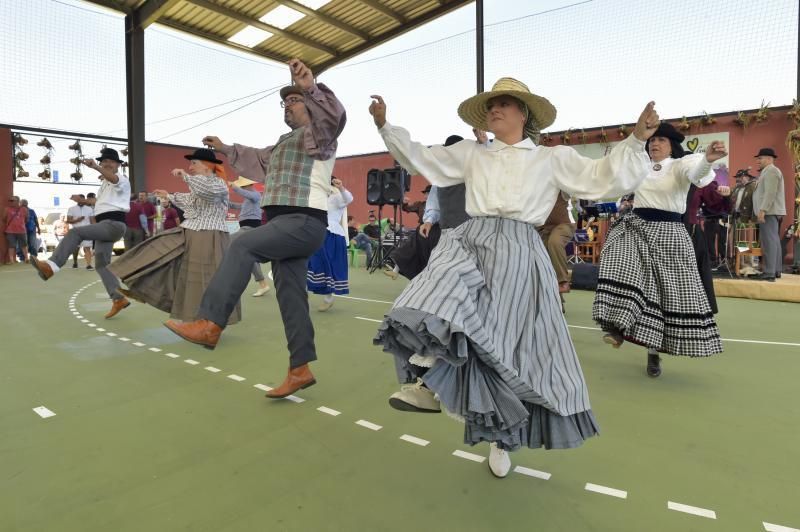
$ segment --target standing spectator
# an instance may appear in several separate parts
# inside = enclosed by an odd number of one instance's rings
[[[85,203],[85,197],[82,193],[71,197],[75,201],[75,205],[69,208],[67,214],[67,222],[74,228],[90,225],[94,211],[90,206]],[[92,263],[92,240],[85,240],[81,242],[79,247],[83,249],[87,270],[93,270]],[[78,249],[76,248],[72,255],[73,259],[73,268],[78,268]]]
[[[55,237],[57,242],[60,242],[66,235],[69,229],[69,226],[66,221],[66,214],[61,214],[58,219],[54,224],[53,228]]]
[[[800,169],[796,165],[795,170],[795,204],[796,206],[794,223],[792,227],[793,231],[794,241],[793,262],[792,269],[792,274],[800,274]]]
[[[257,182],[240,176],[236,181],[227,183],[231,190],[243,198],[243,203],[228,202],[231,209],[240,210],[239,219],[240,231],[234,234],[233,238],[239,237],[249,231],[262,225],[262,210],[260,207],[262,196],[253,186]],[[251,295],[254,297],[261,297],[269,292],[270,288],[265,278],[259,262],[254,262],[252,272],[253,277],[259,285],[259,289]]]
[[[707,246],[708,256],[714,270],[718,270],[727,257],[727,232],[728,214],[730,210],[730,201],[731,191],[729,187],[724,185],[719,185],[716,181],[712,181],[708,186],[699,189],[700,201],[700,208],[703,219],[703,226],[704,238]]]
[[[20,203],[22,207],[28,208],[28,216],[26,226],[26,230],[29,254],[35,257],[38,255],[38,247],[39,247],[37,235],[41,235],[41,231],[38,217],[33,209],[29,208],[27,200],[23,199]],[[21,246],[18,250],[20,256],[22,253]]]
[[[12,264],[17,263],[16,254],[18,243],[22,250],[24,262],[28,262],[28,251],[27,232],[26,227],[28,215],[28,209],[20,204],[20,200],[18,196],[11,196],[8,201],[8,205],[4,210],[3,217],[4,231],[8,245],[7,261]]]
[[[140,201],[136,201],[135,196],[131,195],[130,205],[130,209],[125,215],[126,229],[124,238],[125,248],[125,253],[140,243],[144,241],[145,237],[149,237],[146,215],[143,212]]]
[[[786,213],[783,174],[773,163],[777,157],[772,148],[762,148],[755,157],[760,171],[760,178],[753,196],[754,210],[757,214],[757,221],[759,225],[761,244],[764,256],[764,268],[758,279],[773,282],[782,275],[782,256],[780,244],[780,225],[782,218]]]
[[[577,226],[572,219],[568,204],[569,196],[559,191],[553,208],[542,226],[536,228],[546,249],[555,273],[558,284],[559,293],[562,294],[570,291],[569,273],[567,267],[567,260],[566,246],[573,238]]]
[[[180,223],[179,215],[177,210],[168,199],[164,199],[162,203],[162,208],[163,228],[165,231],[177,227]]]
[[[145,238],[148,238],[154,234],[154,223],[157,212],[155,205],[148,199],[148,192],[139,192],[138,199],[141,209],[146,218],[147,228],[145,232]]]

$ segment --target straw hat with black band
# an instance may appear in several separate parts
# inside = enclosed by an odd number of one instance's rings
[[[551,125],[556,120],[556,109],[549,100],[531,92],[527,85],[513,78],[503,77],[496,82],[490,91],[483,92],[469,98],[461,103],[458,108],[458,114],[466,123],[475,128],[484,131],[489,130],[486,118],[488,107],[488,101],[499,96],[511,96],[524,104],[527,118],[524,128],[525,135],[536,141],[541,130]]]
[[[242,188],[256,184],[256,181],[251,180],[242,176],[239,176],[238,179],[230,183],[232,187],[233,186],[240,188]]]

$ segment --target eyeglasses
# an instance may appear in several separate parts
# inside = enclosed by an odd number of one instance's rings
[[[287,98],[287,99],[280,102],[281,109],[282,108],[290,107],[293,105],[304,102],[304,98]]]

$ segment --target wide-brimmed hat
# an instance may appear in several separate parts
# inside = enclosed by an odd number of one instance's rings
[[[283,100],[290,94],[297,94],[304,97],[304,92],[299,86],[295,85],[289,85],[291,86],[286,86],[281,89],[280,92],[281,99]]]
[[[242,176],[239,176],[238,179],[232,182],[231,185],[240,188],[256,184],[256,181],[251,180]]]
[[[193,154],[185,155],[184,158],[188,160],[197,160],[215,163],[216,164],[223,164],[223,161],[217,159],[214,151],[206,148],[200,148],[195,150]]]
[[[661,137],[676,141],[681,144],[685,139],[685,135],[681,133],[671,124],[667,122],[661,122],[656,130],[651,137]]]
[[[486,119],[487,103],[490,99],[504,95],[514,97],[521,101],[527,106],[535,126],[540,130],[549,126],[556,120],[556,109],[549,100],[530,91],[527,85],[513,78],[503,77],[494,84],[491,91],[486,91],[471,97],[461,103],[458,108],[458,114],[466,123],[473,127],[484,131],[488,129]]]
[[[772,148],[761,148],[758,153],[755,157],[768,156],[775,158],[777,158],[777,156],[775,152]]]
[[[103,160],[111,160],[120,163],[120,164],[124,162],[119,157],[117,150],[110,148],[102,148],[100,156],[95,159],[100,162]]]

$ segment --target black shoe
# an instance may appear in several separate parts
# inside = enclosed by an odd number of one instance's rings
[[[791,271],[791,273],[795,275],[799,275],[800,273],[800,268],[793,267]]]
[[[86,269],[92,271],[90,270],[94,270],[94,268],[90,265],[88,265],[87,264]]]
[[[661,372],[660,363],[660,356],[656,353],[652,354],[648,352],[648,359],[646,371],[648,376],[655,378],[660,376]]]
[[[77,269],[78,268],[78,264],[77,263],[73,263],[72,267],[73,269]]]
[[[780,279],[782,274],[780,273],[782,272],[777,272],[775,275],[776,280],[777,279]]]
[[[775,282],[776,278],[775,276],[772,276],[761,273],[760,275],[753,277],[753,279],[763,281],[771,282]]]

